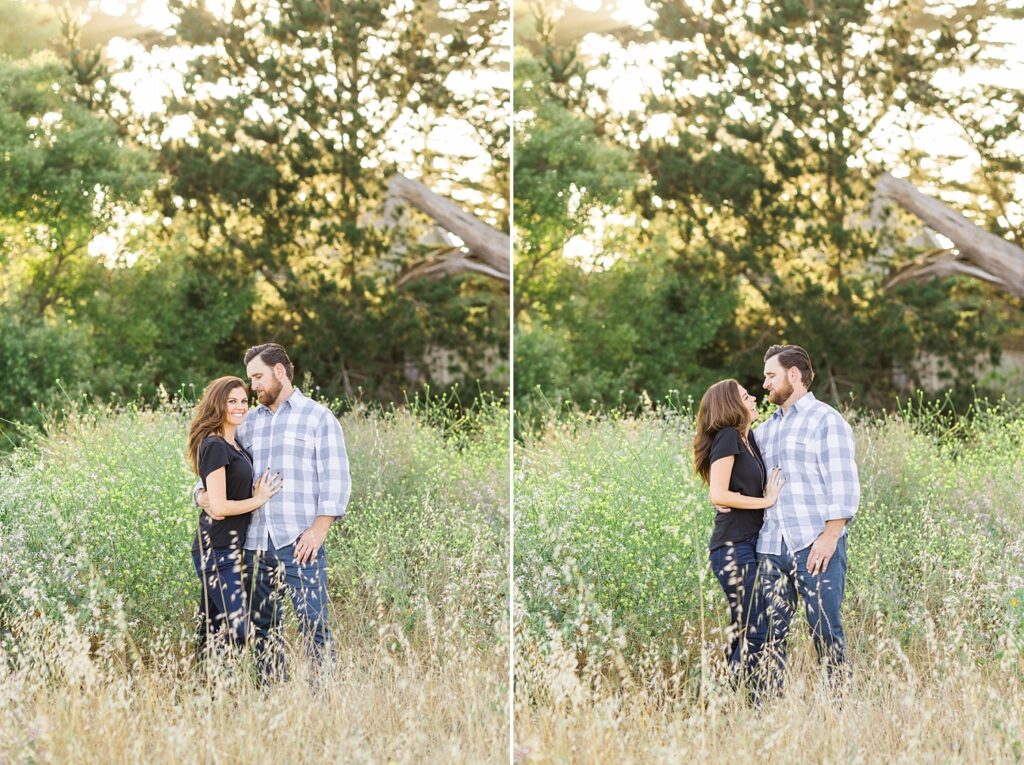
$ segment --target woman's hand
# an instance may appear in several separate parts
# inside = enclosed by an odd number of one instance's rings
[[[264,504],[273,496],[281,490],[283,482],[279,474],[275,473],[270,473],[268,469],[261,475],[254,487],[254,491],[253,496],[259,501],[260,507]]]
[[[776,503],[780,492],[785,483],[785,479],[782,475],[780,468],[776,467],[771,472],[768,478],[764,495],[765,499],[769,500],[772,506]]]

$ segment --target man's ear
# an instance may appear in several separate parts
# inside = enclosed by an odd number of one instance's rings
[[[795,365],[787,370],[787,375],[789,379],[790,384],[794,386],[798,384],[802,384],[802,376],[800,371]]]
[[[274,365],[274,374],[279,382],[284,382],[287,377],[287,373],[282,363],[280,362]]]

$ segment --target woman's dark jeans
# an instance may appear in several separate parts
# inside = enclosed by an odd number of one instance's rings
[[[726,595],[730,609],[731,619],[730,629],[731,639],[727,654],[730,669],[737,675],[750,675],[765,639],[764,621],[758,612],[760,600],[757,596],[756,582],[758,567],[755,539],[729,543],[710,551],[709,558],[712,570]]]
[[[244,562],[242,552],[239,548],[205,548],[193,553],[193,562],[201,583],[199,639],[201,649],[218,639],[225,641],[225,637],[216,637],[223,632],[228,642],[240,648],[245,642],[249,625],[249,618],[242,578]]]

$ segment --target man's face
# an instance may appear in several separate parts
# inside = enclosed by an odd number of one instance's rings
[[[780,405],[787,401],[794,392],[793,384],[789,381],[787,371],[782,366],[777,356],[772,356],[765,364],[763,388],[769,392],[769,401],[774,404]]]
[[[258,355],[248,363],[246,368],[253,392],[257,395],[258,401],[265,406],[273,406],[282,390],[282,384],[277,378],[274,367],[267,365]]]

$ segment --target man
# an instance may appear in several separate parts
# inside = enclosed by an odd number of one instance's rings
[[[769,400],[780,407],[754,432],[768,470],[778,466],[787,480],[775,505],[767,509],[757,543],[759,590],[767,623],[767,643],[760,657],[761,679],[780,692],[786,660],[786,642],[799,591],[802,598],[819,661],[825,663],[830,680],[836,681],[845,659],[845,641],[840,612],[847,570],[846,525],[854,516],[861,496],[852,429],[835,408],[817,400],[809,390],[815,376],[809,355],[801,346],[791,345],[769,347],[764,357],[764,387],[769,393]]]
[[[283,489],[253,514],[244,547],[246,586],[257,655],[264,678],[284,676],[284,657],[281,636],[281,614],[285,590],[290,596],[309,655],[321,661],[333,654],[328,624],[325,538],[334,520],[345,515],[350,494],[350,475],[342,430],[336,417],[327,408],[307,398],[292,385],[294,367],[283,347],[272,342],[250,348],[245,355],[246,370],[259,403],[236,431],[236,440],[251,451],[255,476],[267,471],[280,473]],[[200,491],[196,501],[209,513],[205,492]]]

